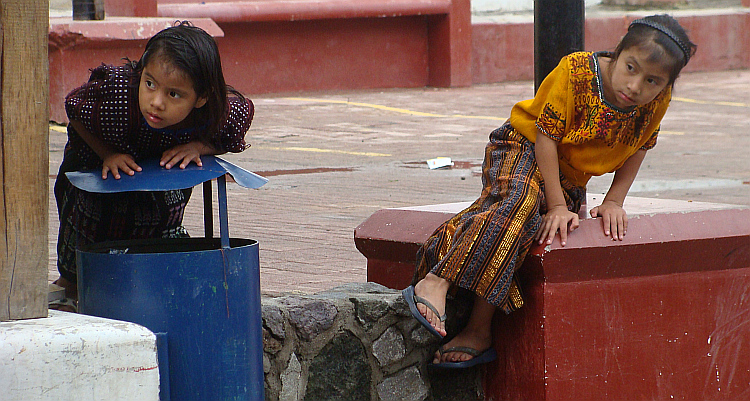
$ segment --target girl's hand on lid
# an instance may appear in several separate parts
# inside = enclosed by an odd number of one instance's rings
[[[202,166],[200,155],[215,154],[215,151],[210,147],[198,141],[194,141],[184,144],[178,145],[163,152],[160,161],[160,165],[168,169],[169,169],[177,165],[182,169],[186,168],[191,162],[195,162],[197,166]]]
[[[142,169],[135,161],[131,155],[119,153],[113,153],[103,159],[102,174],[102,179],[106,179],[110,171],[115,179],[121,179],[120,171],[132,176],[136,171],[140,172]]]

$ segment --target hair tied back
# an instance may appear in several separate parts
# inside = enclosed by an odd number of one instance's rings
[[[629,26],[628,31],[635,25],[644,25],[650,27],[659,31],[663,33],[676,43],[682,51],[684,55],[685,60],[685,64],[687,64],[691,56],[690,46],[679,39],[677,35],[665,26],[659,23],[645,19],[645,18],[633,20]]]

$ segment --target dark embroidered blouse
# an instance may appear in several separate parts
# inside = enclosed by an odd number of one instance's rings
[[[66,98],[65,108],[69,119],[81,122],[92,134],[97,136],[118,152],[129,154],[137,161],[147,158],[160,157],[162,152],[177,145],[197,140],[202,127],[195,127],[177,130],[171,129],[155,129],[149,126],[141,114],[138,102],[138,78],[133,76],[131,66],[127,64],[122,66],[102,65],[94,69],[87,83],[69,93]],[[249,99],[243,100],[230,96],[228,112],[219,131],[210,138],[210,145],[220,152],[241,152],[250,146],[243,139],[251,124],[254,112],[254,105]],[[73,152],[80,163],[78,168],[91,169],[101,166],[101,160],[70,125],[68,129],[69,141],[65,153]]]

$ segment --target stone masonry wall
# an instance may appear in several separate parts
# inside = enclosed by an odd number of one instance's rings
[[[298,401],[332,400],[361,401],[414,401],[435,400],[470,401],[483,400],[480,367],[456,371],[434,371],[427,368],[427,363],[439,345],[439,341],[413,318],[399,291],[389,289],[375,283],[357,283],[347,285],[325,292],[309,296],[264,297],[262,301],[264,351],[265,400]]]

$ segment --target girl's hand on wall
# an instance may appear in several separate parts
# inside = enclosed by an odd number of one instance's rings
[[[163,152],[162,156],[160,160],[160,165],[168,169],[179,164],[180,169],[186,168],[191,162],[195,162],[197,166],[202,166],[201,155],[210,154],[214,154],[213,149],[198,141],[194,141],[176,146]]]
[[[624,237],[627,231],[628,222],[626,213],[622,206],[614,202],[605,200],[600,206],[595,207],[590,211],[590,215],[595,218],[598,217],[602,217],[604,233],[606,236],[610,236],[614,240],[623,240]]]
[[[141,167],[137,164],[131,155],[119,153],[113,153],[103,159],[102,174],[102,179],[106,179],[109,171],[115,179],[121,179],[120,171],[132,176],[137,171],[142,171]]]
[[[542,225],[535,235],[535,239],[541,244],[546,242],[547,246],[551,244],[557,232],[560,231],[561,243],[562,247],[566,245],[568,232],[574,231],[579,225],[579,218],[577,214],[568,210],[566,206],[556,206],[549,210],[543,217]]]

